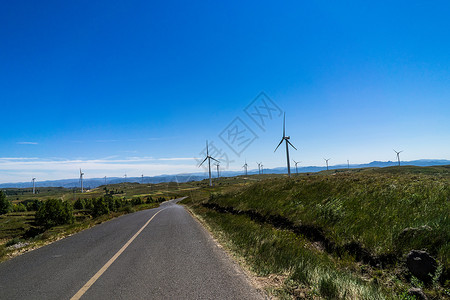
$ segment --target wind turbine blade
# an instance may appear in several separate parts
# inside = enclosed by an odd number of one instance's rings
[[[209,157],[208,143],[208,141],[206,141],[207,157],[208,155]]]
[[[292,146],[296,151],[298,149],[288,140],[287,139],[287,143]]]
[[[275,153],[278,148],[282,143],[284,139],[285,138],[283,138],[278,145],[274,151]]]
[[[208,159],[208,155],[199,165],[198,167],[199,167]]]
[[[285,136],[285,114],[284,112],[283,126],[283,139]]]
[[[211,159],[219,163],[220,163],[218,160],[212,157],[209,158]]]

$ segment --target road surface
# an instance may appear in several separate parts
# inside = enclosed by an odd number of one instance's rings
[[[205,229],[181,206],[177,204],[175,199],[162,204],[159,208],[128,214],[102,224],[0,264],[0,299],[231,299],[263,299],[263,295],[250,284],[246,276],[215,243]]]

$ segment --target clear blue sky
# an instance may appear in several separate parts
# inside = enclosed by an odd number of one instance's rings
[[[304,165],[324,165],[323,157],[331,157],[330,164],[369,162],[375,160],[395,160],[393,149],[403,150],[402,160],[429,158],[450,159],[450,4],[446,1],[285,1],[276,4],[272,1],[187,1],[10,1],[2,4],[0,12],[0,93],[2,125],[0,129],[0,182],[29,181],[34,176],[40,180],[78,177],[78,167],[82,167],[87,177],[152,175],[198,171],[194,157],[199,157],[207,138],[232,159],[227,169],[240,169],[246,159],[256,169],[255,160],[262,161],[265,167],[285,166],[284,147],[273,153],[282,133],[282,118],[277,114],[266,120],[264,129],[259,126],[243,111],[261,91],[265,92],[282,111],[286,111],[287,133],[298,150],[290,154]],[[219,135],[238,116],[258,137],[238,156],[226,145]]]

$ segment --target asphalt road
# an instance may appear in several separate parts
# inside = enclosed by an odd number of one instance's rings
[[[246,276],[214,242],[207,231],[181,206],[173,200],[164,203],[158,208],[125,215],[5,262],[0,263],[0,299],[70,299],[76,295],[84,299],[262,299],[263,297],[249,282]],[[86,290],[86,283],[95,279],[94,283]],[[147,226],[142,227],[151,219]],[[134,235],[135,239],[130,241]]]

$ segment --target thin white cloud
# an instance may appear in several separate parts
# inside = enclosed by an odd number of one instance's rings
[[[74,178],[78,176],[79,168],[81,168],[85,174],[86,178],[104,177],[102,176],[114,177],[121,176],[126,172],[130,177],[142,175],[151,176],[165,174],[176,173],[201,172],[193,158],[181,158],[177,157],[171,158],[135,157],[129,157],[121,159],[114,157],[110,157],[98,159],[69,159],[31,158],[12,157],[8,158],[0,159],[0,168],[3,174],[0,183],[23,181],[28,181],[29,177],[34,177],[39,176],[40,180],[52,180],[68,178]]]
[[[26,145],[36,145],[39,143],[35,142],[21,141],[22,142],[17,142],[17,144]]]

